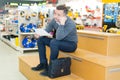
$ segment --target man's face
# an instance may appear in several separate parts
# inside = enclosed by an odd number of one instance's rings
[[[65,14],[63,10],[57,10],[57,8],[54,12],[54,18],[56,22],[60,22],[60,19],[63,17],[65,17]]]

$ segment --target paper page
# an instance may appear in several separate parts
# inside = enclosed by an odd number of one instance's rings
[[[52,37],[52,35],[43,29],[35,29],[35,33],[40,35],[41,36],[47,36]]]

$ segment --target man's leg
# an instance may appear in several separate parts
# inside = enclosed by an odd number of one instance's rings
[[[74,52],[76,50],[77,46],[77,44],[73,42],[69,41],[65,41],[61,40],[60,42],[60,40],[52,39],[50,42],[50,46],[51,54],[50,59],[52,60],[57,59],[59,52],[59,50],[67,52]]]
[[[54,39],[53,38],[50,42],[50,50],[51,50],[50,54],[51,52],[50,57],[50,61],[56,59],[57,59],[59,52],[59,50],[67,52],[71,52],[75,51],[77,47],[76,43],[67,41],[61,41]],[[49,75],[47,70],[44,71],[40,73],[40,74],[44,76],[48,76]]]
[[[46,45],[49,46],[51,39],[51,38],[44,37],[40,37],[37,42],[39,55],[40,63],[47,63],[46,52]]]
[[[36,71],[44,69],[46,69],[48,66],[46,55],[46,45],[48,45],[48,47],[51,40],[51,38],[44,37],[40,37],[37,41],[38,49],[39,54],[40,64],[39,63],[36,67],[32,67],[32,70]]]

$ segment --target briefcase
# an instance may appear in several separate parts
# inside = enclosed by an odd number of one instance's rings
[[[65,57],[63,58],[59,58],[55,60],[52,60],[50,63],[48,70],[48,75],[50,78],[54,78],[62,76],[69,75],[71,72],[70,68],[71,64],[71,58],[69,57]]]

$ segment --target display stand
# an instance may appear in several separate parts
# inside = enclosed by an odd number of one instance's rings
[[[16,44],[16,38],[18,38],[18,13],[17,6],[9,6],[11,5],[7,6],[9,5],[5,6],[5,9],[6,13],[4,15],[4,19],[3,19],[5,24],[5,28],[4,32],[1,32],[1,40],[6,43],[12,47],[17,50],[19,50],[19,46],[17,45]]]
[[[24,24],[29,25],[30,23],[35,25],[35,27],[37,27],[38,15],[38,10],[35,10],[38,8],[34,6],[18,6],[14,7],[16,6],[12,7],[14,6],[11,7],[10,5],[8,6],[9,5],[5,6],[5,10],[8,11],[7,15],[6,13],[4,17],[5,25],[5,31],[3,32],[1,32],[1,40],[9,45],[13,48],[17,50],[18,50],[23,53],[24,51],[29,50],[37,50],[37,48],[36,47],[28,48],[24,48],[22,44],[22,42],[24,38],[24,37],[30,35],[28,36],[33,36],[34,34],[34,28],[33,31],[29,32],[31,31],[27,32],[21,32],[20,29],[21,24]],[[20,12],[23,11],[25,12],[25,14]]]
[[[18,8],[19,12],[18,16],[19,22],[19,36],[20,50],[21,53],[24,53],[24,51],[33,50],[37,50],[36,43],[36,42],[32,45],[35,45],[31,47],[30,45],[32,44],[32,40],[30,39],[34,38],[34,34],[36,27],[37,29],[37,24],[39,20],[38,19],[38,7],[36,6],[19,6]],[[26,37],[26,41],[24,41],[25,39]],[[26,45],[28,46],[25,46]]]
[[[24,5],[11,7],[10,5],[6,5],[5,8],[8,12],[9,13],[5,14],[5,32],[3,33],[1,33],[1,40],[8,44],[9,45],[17,50],[18,50],[22,53],[24,53],[24,51],[37,50],[36,42],[37,42],[35,38],[34,39],[35,29],[38,28],[44,28],[44,26],[45,26],[47,22],[44,21],[47,21],[48,17],[47,18],[46,14],[52,14],[50,9],[49,11],[47,7],[45,4],[37,5],[32,4],[34,5],[29,6],[31,5]]]

